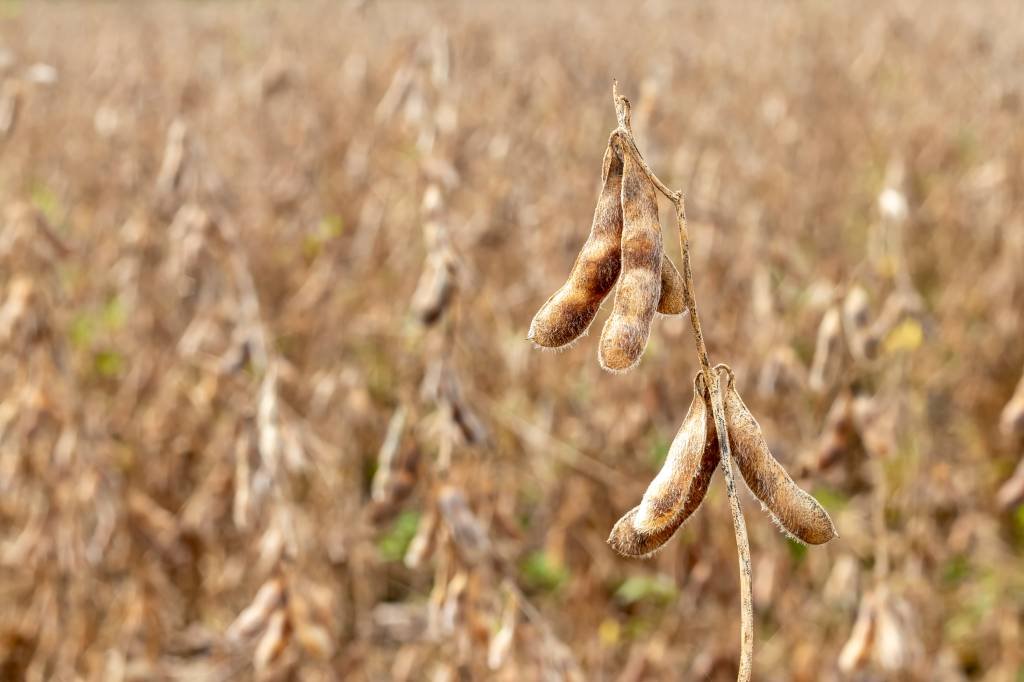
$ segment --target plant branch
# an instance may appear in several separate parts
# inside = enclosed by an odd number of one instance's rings
[[[753,626],[752,575],[749,542],[744,519],[736,489],[719,373],[711,368],[709,355],[705,344],[695,298],[684,199],[682,191],[673,191],[658,178],[639,152],[630,125],[630,102],[618,93],[617,81],[613,81],[613,96],[618,124],[610,139],[618,138],[623,144],[622,152],[631,154],[657,189],[675,205],[683,267],[684,301],[689,311],[698,360],[709,391],[722,464],[730,505],[739,563],[741,595],[741,651],[737,681],[748,682],[751,676],[753,651]]]

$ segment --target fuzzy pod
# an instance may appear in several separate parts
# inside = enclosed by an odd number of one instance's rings
[[[613,311],[604,326],[599,348],[599,362],[604,369],[615,372],[628,371],[638,363],[647,344],[651,325],[661,294],[661,273],[663,253],[662,238],[655,187],[631,154],[627,152],[623,154],[622,204],[623,224],[621,247],[621,277],[615,299]]]
[[[228,638],[234,640],[240,640],[254,635],[264,627],[272,613],[278,609],[283,603],[285,598],[284,584],[280,578],[274,577],[264,583],[257,592],[252,602],[243,610],[229,627],[227,631]]]
[[[846,334],[847,344],[855,358],[859,360],[874,359],[877,355],[881,339],[870,331],[870,304],[868,296],[864,288],[858,285],[851,288],[844,299],[842,311],[843,327]]]
[[[876,629],[876,611],[873,594],[867,593],[862,599],[858,610],[858,614],[849,638],[840,651],[838,662],[840,670],[848,674],[860,669],[869,662]]]
[[[544,348],[559,348],[572,342],[585,333],[593,321],[603,301],[610,292],[619,276],[621,265],[620,257],[623,222],[621,195],[623,163],[609,144],[604,156],[602,175],[603,184],[594,213],[591,231],[574,264],[568,279],[546,302],[533,319],[527,338]]]
[[[419,568],[433,553],[436,548],[439,524],[439,516],[435,505],[430,504],[424,514],[420,517],[415,534],[409,544],[403,559],[405,566],[414,570]]]
[[[661,273],[661,291],[657,309],[658,313],[666,315],[678,315],[686,311],[684,292],[684,280],[676,267],[667,254],[663,254]]]
[[[739,469],[748,487],[781,528],[796,539],[811,545],[824,544],[836,536],[835,528],[827,512],[812,496],[797,486],[782,466],[771,454],[759,425],[737,392],[733,375],[730,371],[723,395],[730,447]]]
[[[290,637],[290,627],[285,610],[280,608],[272,614],[266,629],[257,644],[253,657],[254,667],[261,673],[267,671],[274,663],[278,661],[288,645]]]
[[[448,249],[442,249],[429,255],[425,267],[412,298],[412,312],[422,325],[430,326],[439,321],[454,299],[456,291],[457,269],[455,255]]]
[[[295,639],[306,653],[321,661],[329,659],[335,651],[334,642],[328,630],[324,626],[314,623],[307,623],[297,627],[295,633]]]
[[[843,308],[842,312],[844,328],[849,336],[863,333],[870,326],[870,304],[866,289],[856,284],[848,292],[843,302]]]
[[[614,526],[607,541],[616,552],[624,556],[638,558],[647,558],[663,547],[700,507],[707,493],[713,474],[720,462],[720,453],[712,423],[708,425],[709,436],[706,442],[699,467],[691,482],[681,510],[665,525],[655,528],[640,529],[635,521],[641,507],[635,507],[624,515]],[[709,413],[708,420],[712,419]]]
[[[826,417],[825,426],[819,443],[816,460],[818,468],[823,470],[831,466],[845,457],[858,445],[860,439],[855,421],[854,410],[855,401],[851,391],[843,391],[835,399]]]
[[[842,344],[842,317],[838,306],[830,308],[825,314],[819,326],[814,354],[808,381],[809,386],[815,393],[825,393],[837,379],[840,367]]]
[[[641,529],[658,528],[671,521],[682,507],[694,476],[699,468],[707,439],[708,431],[708,408],[704,396],[702,375],[698,373],[694,378],[693,397],[688,412],[674,438],[662,468],[649,485],[640,504],[635,520],[636,526]]]
[[[438,493],[437,502],[441,516],[447,527],[454,545],[465,564],[474,565],[482,561],[492,551],[488,536],[479,520],[470,508],[463,491],[450,485],[444,485]]]
[[[664,466],[647,490],[640,505],[627,512],[614,526],[607,542],[623,556],[646,557],[660,549],[696,511],[702,503],[720,459],[713,419],[705,396],[702,375],[698,374],[694,382],[694,397],[689,411],[674,440]]]

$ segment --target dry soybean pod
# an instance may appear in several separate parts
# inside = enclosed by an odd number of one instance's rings
[[[440,319],[454,299],[457,286],[457,261],[450,244],[447,228],[442,219],[444,208],[443,198],[439,187],[431,183],[424,194],[423,209],[426,219],[423,226],[424,239],[428,251],[425,267],[412,298],[412,310],[417,319],[426,326],[434,325]]]
[[[599,347],[599,362],[604,369],[615,372],[627,371],[636,365],[646,347],[651,325],[661,295],[662,238],[655,188],[629,150],[624,148],[622,192],[623,223],[621,253],[622,274],[616,295],[612,314],[605,323]]]
[[[681,275],[667,254],[663,254],[661,277],[661,292],[657,312],[666,315],[675,315],[682,314],[686,309],[684,297],[684,283]]]
[[[541,308],[531,323],[528,339],[544,348],[558,348],[571,343],[587,331],[602,303],[618,279],[621,265],[620,256],[620,242],[623,225],[621,194],[623,164],[610,144],[604,155],[602,175],[603,185],[596,205],[591,231],[574,264],[568,280]]]
[[[425,269],[412,299],[412,311],[421,324],[428,326],[435,324],[442,316],[454,298],[456,287],[456,263],[453,255],[447,248],[429,255]]]
[[[826,543],[836,536],[835,528],[827,512],[812,496],[797,486],[782,466],[771,454],[759,425],[738,394],[733,373],[728,367],[720,365],[715,369],[724,368],[728,374],[724,402],[730,445],[741,473],[749,488],[783,530],[800,541],[814,545]]]
[[[702,373],[698,373],[694,380],[694,397],[687,415],[674,440],[664,466],[647,490],[640,505],[627,512],[614,526],[607,542],[621,555],[637,557],[648,556],[664,545],[700,506],[706,494],[712,475],[720,460],[712,416],[707,403]]]
[[[673,518],[682,507],[693,479],[700,466],[708,435],[707,405],[704,398],[704,386],[702,374],[698,373],[694,379],[693,397],[688,412],[674,438],[665,461],[657,476],[650,483],[642,499],[635,521],[637,528],[654,528],[663,526]]]
[[[690,485],[682,510],[666,525],[656,528],[641,529],[637,527],[636,520],[640,507],[635,507],[622,517],[614,526],[608,540],[613,549],[623,556],[643,558],[650,556],[671,539],[674,535],[700,507],[708,490],[712,476],[720,461],[720,455],[711,417],[710,411],[708,415],[710,437],[706,442],[700,466]]]

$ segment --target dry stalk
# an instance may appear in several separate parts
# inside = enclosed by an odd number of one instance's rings
[[[409,308],[425,335],[420,365],[423,375],[418,398],[407,398],[399,407],[378,459],[378,475],[374,481],[374,496],[380,506],[395,511],[403,500],[387,493],[400,470],[400,421],[415,424],[419,413],[432,413],[429,421],[420,419],[420,428],[410,428],[416,441],[436,454],[419,471],[406,474],[407,490],[418,484],[424,491],[423,512],[415,535],[403,558],[407,567],[418,568],[435,555],[434,579],[425,618],[427,637],[461,675],[476,678],[503,667],[513,655],[520,614],[534,627],[541,644],[535,656],[547,679],[579,680],[584,677],[568,646],[558,637],[546,618],[517,584],[518,569],[500,550],[485,522],[471,509],[472,473],[467,464],[467,449],[489,450],[495,446],[482,414],[497,411],[497,404],[476,405],[475,396],[464,393],[455,351],[462,332],[460,311],[464,304],[455,227],[448,212],[447,194],[458,186],[457,178],[448,182],[438,179],[437,167],[447,165],[443,144],[449,140],[433,118],[425,114],[419,122],[420,140],[429,154],[420,171],[426,184],[421,210],[427,261]],[[430,105],[426,108],[439,115],[446,102],[448,40],[439,33],[426,60],[433,70],[434,85],[422,83],[422,74],[400,72],[377,112],[392,115],[414,88],[421,86]],[[573,451],[562,455],[580,468],[601,464]],[[591,466],[593,478],[608,478],[616,473]],[[499,603],[486,595],[498,591],[506,596]],[[473,643],[487,641],[483,651]],[[596,306],[582,327],[592,320]]]
[[[613,98],[619,127],[611,134],[624,142],[623,148],[637,161],[645,174],[658,190],[672,202],[675,208],[683,266],[684,302],[689,311],[698,360],[709,392],[723,471],[729,499],[738,553],[741,595],[741,650],[737,681],[745,682],[751,678],[753,647],[752,575],[749,543],[744,519],[736,489],[724,405],[718,372],[712,370],[709,356],[704,340],[695,297],[683,192],[672,190],[659,179],[640,154],[631,131],[629,101],[618,93],[617,81],[613,81]]]

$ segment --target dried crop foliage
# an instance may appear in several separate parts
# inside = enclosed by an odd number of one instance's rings
[[[785,540],[737,483],[750,526],[757,680],[1017,680],[1024,665],[1024,441],[1021,390],[1024,367],[1024,9],[1016,2],[763,4],[732,1],[710,4],[323,3],[242,5],[233,3],[0,3],[0,679],[170,680],[736,679],[739,654],[734,537],[708,407],[693,406],[685,443],[672,444],[694,395],[695,363],[680,276],[686,269],[667,213],[661,258],[628,258],[638,298],[617,303],[604,264],[613,242],[577,261],[591,228],[652,233],[650,205],[633,226],[598,225],[613,76],[630,92],[636,147],[669,187],[684,189],[703,331],[714,359],[727,361],[756,427],[750,438],[826,509],[841,536],[814,548]],[[562,301],[582,311],[555,353],[537,353],[524,338],[533,314],[572,274],[583,287]],[[632,553],[658,552],[646,562],[621,557],[604,542],[623,511],[659,525]],[[675,515],[643,500],[662,467],[693,477],[687,496],[669,486]],[[599,366],[600,330],[628,317],[636,330],[608,348],[614,375]],[[787,516],[770,497],[763,502],[786,527]]]

